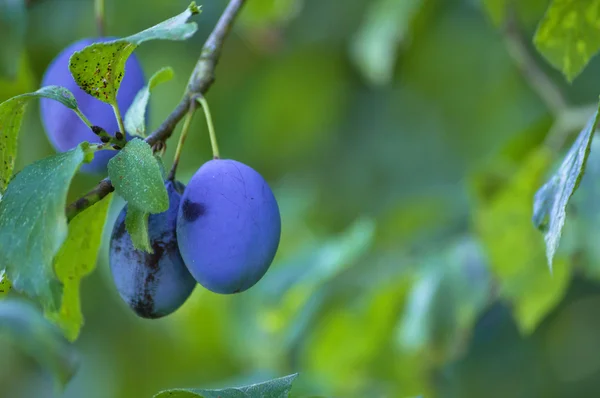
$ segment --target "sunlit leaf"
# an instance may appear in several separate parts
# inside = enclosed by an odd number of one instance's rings
[[[542,186],[534,196],[533,213],[533,223],[544,231],[544,237],[546,244],[546,252],[549,266],[552,271],[552,262],[558,247],[566,217],[566,210],[569,200],[576,190],[583,175],[590,150],[592,139],[599,120],[599,112],[595,113],[581,132],[564,159],[560,167],[547,183]]]
[[[67,236],[68,230],[65,210],[68,190],[72,179],[84,160],[85,154],[83,147],[88,146],[84,143],[69,151],[51,156],[31,164],[18,173],[10,183],[0,203],[0,268],[4,268],[15,289],[40,300],[44,307],[50,310],[57,309],[60,286],[53,269],[53,260]]]
[[[76,371],[79,363],[78,355],[74,350],[62,337],[57,329],[51,324],[32,306],[24,302],[12,300],[0,301],[0,334],[6,335],[21,349],[36,360],[46,369],[53,373],[58,385],[62,387],[72,378]]]
[[[205,389],[176,389],[163,391],[155,395],[154,398],[246,398],[288,398],[294,380],[299,374],[293,374],[291,375],[268,381],[247,386],[221,389],[215,389],[211,390]]]
[[[47,86],[33,93],[22,94],[12,98],[0,104],[0,195],[4,191],[12,175],[14,167],[17,149],[17,141],[26,105],[32,98],[48,98],[56,100],[73,110],[77,110],[77,103],[72,93],[65,88],[57,86]]]
[[[409,31],[412,20],[420,8],[422,0],[377,0],[370,3],[368,12],[364,21],[352,42],[351,49],[352,58],[357,66],[370,83],[380,85],[389,83],[393,74],[398,47]]]
[[[108,162],[108,174],[117,193],[138,210],[149,213],[159,213],[167,210],[169,206],[169,200],[162,176],[160,166],[153,154],[150,146],[143,139],[135,138],[128,142],[126,146]]]
[[[185,40],[191,37],[197,30],[197,23],[187,21],[193,15],[200,13],[200,9],[193,3],[182,13],[161,23],[143,31],[125,38],[90,45],[72,55],[69,62],[69,68],[76,82],[82,90],[104,102],[115,105],[117,93],[125,73],[125,65],[128,58],[139,45],[150,40]]]
[[[4,270],[0,270],[0,299],[4,298],[9,292],[12,288],[12,284],[11,283],[8,279]]]
[[[600,23],[600,0],[553,0],[538,28],[534,38],[534,42],[537,48],[550,63],[564,74],[569,82],[578,76],[590,60],[600,49],[600,36],[597,31]]]
[[[146,119],[145,115],[151,92],[156,86],[172,79],[174,75],[174,70],[170,67],[165,67],[156,72],[150,79],[147,85],[138,92],[132,104],[129,108],[125,116],[125,129],[129,134],[144,137],[146,136]]]
[[[54,260],[54,269],[59,280],[63,285],[63,293],[61,306],[58,311],[45,313],[47,317],[58,324],[62,328],[65,335],[70,341],[76,340],[84,320],[81,312],[80,295],[80,286],[82,278],[92,272],[95,268],[108,209],[112,198],[112,193],[108,196],[80,213],[71,220],[68,226],[68,236]]]

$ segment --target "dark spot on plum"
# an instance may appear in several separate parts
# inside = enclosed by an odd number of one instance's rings
[[[193,222],[206,213],[206,209],[204,205],[200,203],[191,202],[190,200],[186,199],[182,205],[183,216],[185,220],[189,222]]]

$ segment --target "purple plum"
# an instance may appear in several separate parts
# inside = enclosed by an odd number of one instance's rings
[[[178,250],[176,238],[176,225],[177,215],[184,186],[180,182],[167,181],[165,185],[169,196],[170,206],[168,210],[162,213],[150,215],[148,221],[149,238],[153,253],[138,250],[134,247],[129,234],[126,230],[125,221],[127,206],[123,208],[114,225],[110,243],[109,256],[109,263],[114,282],[121,297],[140,317],[152,319],[163,317],[177,310],[189,297],[197,283],[186,267]]]
[[[180,252],[190,272],[201,285],[214,293],[227,294],[243,292],[253,286],[265,275],[275,256],[279,244],[281,232],[281,219],[278,204],[268,184],[259,173],[250,167],[237,161],[216,159],[207,162],[194,174],[183,194],[177,220],[177,235]]]
[[[86,38],[69,45],[50,63],[42,79],[42,86],[56,85],[65,87],[73,93],[83,114],[87,116],[92,124],[103,128],[110,134],[114,134],[119,128],[111,106],[97,99],[83,91],[75,82],[69,71],[69,60],[72,54],[93,43],[113,40],[115,38]],[[42,123],[51,143],[57,151],[63,152],[73,148],[83,141],[94,143],[101,143],[99,139],[74,112],[58,102],[50,99],[40,99],[40,110]],[[117,95],[117,102],[121,113],[123,117],[140,89],[146,84],[144,74],[137,57],[133,53],[127,60],[125,70],[126,72]],[[105,173],[108,161],[115,155],[115,151],[104,150],[96,153],[93,162],[82,165],[81,170],[88,173]]]

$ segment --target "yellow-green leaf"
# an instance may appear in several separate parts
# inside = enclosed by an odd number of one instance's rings
[[[81,312],[80,297],[80,284],[83,277],[91,273],[95,268],[107,214],[112,198],[110,193],[107,197],[80,213],[69,222],[69,229],[67,238],[54,260],[54,269],[59,280],[63,285],[63,291],[61,307],[58,311],[47,312],[46,316],[60,326],[68,340],[72,341],[76,340],[84,320]]]
[[[579,75],[590,60],[600,49],[600,0],[553,0],[538,28],[534,38],[534,42],[538,50],[551,64],[562,72],[569,82]]]
[[[481,194],[474,216],[475,227],[485,247],[492,269],[500,284],[500,294],[514,304],[517,323],[523,333],[530,333],[550,310],[562,299],[570,277],[570,265],[565,258],[557,257],[553,275],[548,270],[546,264],[544,241],[537,231],[531,224],[531,205],[534,194],[550,165],[552,156],[544,147],[533,151],[524,162],[519,171],[512,177],[508,183],[493,196],[484,199]]]
[[[11,282],[8,279],[6,275],[4,270],[0,270],[0,299],[4,298],[9,292],[11,290],[12,286]]]
[[[116,96],[125,73],[125,65],[128,58],[139,45],[146,41],[159,39],[164,40],[185,40],[191,37],[197,30],[197,23],[187,21],[191,16],[199,13],[200,9],[193,3],[182,13],[148,29],[128,37],[116,40],[92,44],[79,51],[75,52],[70,58],[69,67],[71,74],[81,89],[100,100],[116,106]]]

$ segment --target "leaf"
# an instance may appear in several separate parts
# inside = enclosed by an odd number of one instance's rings
[[[17,76],[19,63],[24,46],[27,24],[27,13],[24,0],[0,0],[0,35],[3,39],[0,49],[0,77],[5,76],[13,81]]]
[[[146,111],[150,96],[151,91],[158,85],[172,79],[174,75],[174,70],[170,67],[165,67],[156,72],[150,79],[148,84],[138,92],[132,104],[129,108],[125,116],[125,129],[129,134],[144,137],[146,136],[145,132],[146,126],[145,117]]]
[[[533,224],[544,231],[544,239],[546,243],[546,253],[549,267],[551,271],[554,257],[558,247],[566,216],[566,208],[571,197],[577,188],[583,175],[590,150],[593,134],[598,124],[600,112],[598,110],[588,122],[570,149],[557,172],[535,193],[533,208]]]
[[[166,211],[169,206],[168,196],[163,180],[159,163],[153,155],[151,147],[144,141],[138,138],[134,138],[115,156],[108,162],[108,173],[117,193],[123,197],[126,201],[141,211],[149,213],[160,213]]]
[[[0,270],[0,299],[4,298],[9,292],[12,288],[12,285],[10,281],[6,276],[5,272],[4,270]]]
[[[144,42],[157,39],[178,41],[190,38],[197,31],[197,24],[193,22],[187,22],[191,16],[200,13],[200,9],[193,3],[182,13],[161,23],[134,35],[121,39],[99,43],[95,43],[73,54],[70,59],[69,66],[70,71],[76,82],[82,90],[102,101],[116,106],[116,96],[125,72],[125,65],[128,58],[138,46]]]
[[[389,83],[392,79],[398,46],[409,32],[412,21],[422,4],[422,0],[406,0],[402,1],[392,0],[377,0],[371,4],[365,19],[354,38],[351,45],[351,53],[353,61],[369,82],[375,85],[381,85]]]
[[[45,315],[60,326],[69,342],[76,340],[83,323],[80,301],[80,284],[83,277],[89,274],[95,269],[108,209],[112,199],[112,193],[108,196],[86,209],[71,220],[68,226],[68,236],[54,260],[54,269],[59,280],[63,285],[63,295],[60,309],[55,312],[49,312]]]
[[[76,352],[62,337],[56,327],[43,318],[41,314],[31,305],[21,301],[11,300],[0,301],[0,334],[6,335],[21,349],[36,360],[43,367],[53,372],[58,385],[64,387],[75,373],[79,363],[79,359]]]
[[[590,60],[600,48],[600,37],[598,31],[600,24],[600,0],[553,0],[539,26],[535,34],[534,42],[538,50],[553,66],[562,71],[569,82],[579,75]]]
[[[246,398],[284,398],[288,397],[294,381],[298,374],[294,374],[264,382],[247,386],[214,390],[200,389],[177,389],[162,391],[155,395],[154,398]]]
[[[126,211],[126,220],[125,218],[126,229],[130,236],[133,244],[136,249],[145,251],[149,253],[153,252],[150,244],[148,232],[148,221],[149,213],[140,210],[133,206],[129,205]]]
[[[65,88],[57,86],[46,86],[35,92],[18,95],[0,104],[0,194],[4,192],[13,172],[17,149],[17,140],[22,121],[25,108],[29,100],[35,98],[48,98],[56,100],[73,110],[77,110],[77,103],[72,93]]]
[[[531,204],[535,189],[542,180],[549,167],[553,155],[543,147],[532,151],[518,170],[504,186],[491,196],[480,193],[473,216],[476,230],[486,250],[492,270],[499,282],[500,296],[512,302],[514,306],[514,314],[521,332],[525,334],[531,333],[548,312],[562,299],[570,278],[570,264],[565,257],[557,257],[553,274],[549,273],[545,265],[545,252],[544,243],[530,222]]]
[[[84,146],[85,142],[70,150],[32,163],[16,175],[9,185],[0,204],[0,268],[4,268],[15,289],[40,300],[44,307],[51,310],[57,309],[60,286],[53,271],[53,260],[67,236],[68,229],[65,211],[67,195],[71,181],[84,159]]]

